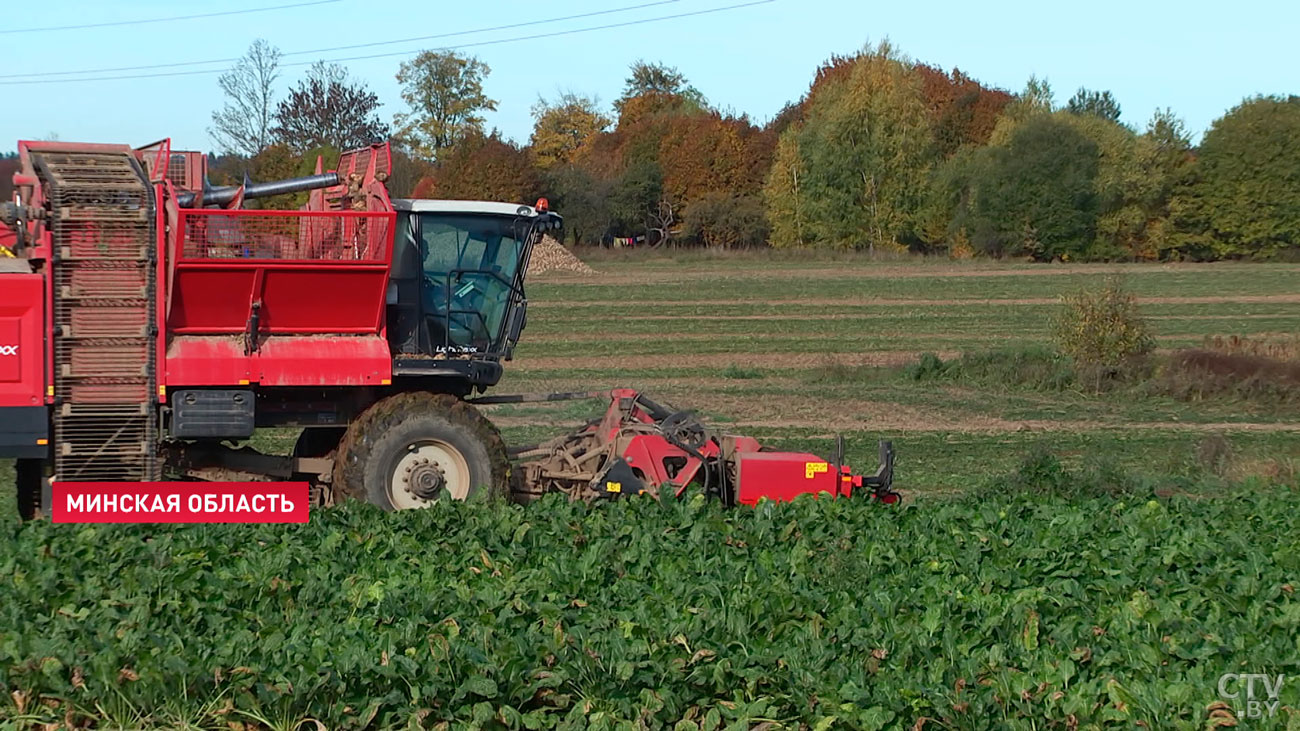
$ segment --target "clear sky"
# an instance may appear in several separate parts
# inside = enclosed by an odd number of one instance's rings
[[[0,151],[14,149],[16,139],[58,135],[59,139],[142,144],[170,135],[177,147],[208,150],[210,114],[221,102],[216,73],[67,83],[13,84],[34,79],[31,74],[237,58],[259,36],[288,53],[525,23],[526,27],[334,52],[287,55],[286,64],[370,54],[399,54],[343,63],[382,98],[386,119],[403,108],[394,76],[399,62],[422,49],[528,37],[524,40],[463,48],[492,67],[485,91],[500,104],[487,121],[511,139],[526,141],[531,128],[530,108],[538,96],[565,90],[597,95],[605,104],[618,97],[629,63],[641,57],[678,66],[715,106],[748,114],[760,124],[805,92],[820,61],[885,37],[910,57],[949,69],[956,67],[986,83],[1018,92],[1031,73],[1048,78],[1061,104],[1080,86],[1111,90],[1122,105],[1124,121],[1141,128],[1156,108],[1173,107],[1197,136],[1228,108],[1255,93],[1300,93],[1300,2],[1280,0],[1149,2],[1142,0],[1094,0],[1088,3],[931,1],[883,3],[866,0],[777,0],[727,11],[564,35],[555,33],[736,5],[748,0],[673,0],[634,10],[553,23],[544,19],[630,7],[655,0],[522,0],[387,3],[370,0],[341,0],[219,17],[66,30],[14,30],[143,20],[299,4],[310,0],[212,0],[198,3],[154,0],[51,0],[9,3],[0,21]],[[229,63],[95,74],[107,76],[221,69]],[[306,67],[285,67],[281,93]]]

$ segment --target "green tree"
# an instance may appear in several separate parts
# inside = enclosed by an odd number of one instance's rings
[[[1168,254],[1190,258],[1258,257],[1270,258],[1300,250],[1300,96],[1258,96],[1246,100],[1213,123],[1201,142],[1194,169],[1171,203],[1177,231]]]
[[[915,237],[916,215],[925,194],[929,171],[936,157],[932,142],[930,120],[922,95],[920,78],[910,64],[896,55],[890,46],[883,44],[860,54],[845,72],[826,77],[812,95],[805,120],[786,129],[765,189],[765,200],[772,214],[773,246],[801,246],[811,242],[842,248],[893,248]],[[793,228],[780,222],[777,217],[796,211]],[[784,140],[793,134],[797,144]]]
[[[1040,114],[1013,128],[1006,145],[991,146],[954,162],[960,169],[949,173],[957,182],[959,206],[953,225],[967,232],[975,249],[991,255],[1030,256],[1039,260],[1078,257],[1092,244],[1097,220],[1097,196],[1094,188],[1099,156],[1097,145],[1069,124],[1051,115]]]
[[[808,176],[800,146],[800,138],[797,127],[790,127],[778,140],[773,163],[763,190],[763,195],[773,247],[801,248],[812,244],[807,211],[808,192],[807,187]]]
[[[608,234],[614,223],[613,200],[615,184],[611,179],[595,175],[585,167],[575,164],[560,164],[547,169],[542,173],[544,190],[554,208],[564,214],[564,233],[572,239],[575,244],[597,244]]]
[[[491,69],[476,58],[464,56],[452,51],[423,51],[414,60],[401,62],[396,79],[402,86],[401,96],[409,107],[409,111],[395,115],[395,128],[413,151],[428,158],[435,158],[443,151],[473,133],[482,133],[484,121],[482,112],[496,110],[496,102],[485,95],[482,83]]]
[[[768,235],[762,200],[756,196],[734,195],[723,192],[709,192],[687,205],[682,215],[685,235],[710,248],[727,248],[760,246],[766,243]]]
[[[1138,165],[1149,177],[1145,202],[1147,219],[1144,245],[1137,253],[1140,258],[1160,258],[1175,245],[1172,206],[1173,198],[1178,185],[1190,174],[1195,160],[1190,137],[1183,122],[1169,109],[1155,111],[1140,140]]]
[[[540,98],[531,110],[535,121],[530,143],[531,150],[538,165],[544,168],[557,164],[572,162],[577,151],[591,138],[607,130],[613,121],[601,112],[599,102],[594,98],[566,91],[553,102]]]
[[[640,232],[649,235],[664,199],[663,174],[658,162],[648,161],[638,161],[629,165],[618,180],[612,192],[612,211],[615,228],[626,233]]]
[[[1093,241],[1084,249],[1070,252],[1071,257],[1098,260],[1153,258],[1147,239],[1152,207],[1157,206],[1162,186],[1161,171],[1150,166],[1152,156],[1152,143],[1115,121],[1096,114],[1080,114],[1064,110],[1052,116],[1055,120],[1070,127],[1095,145],[1097,157],[1093,189],[1095,196],[1097,220]]]
[[[1097,92],[1081,87],[1071,99],[1067,102],[1066,109],[1070,113],[1078,115],[1092,115],[1108,121],[1118,122],[1121,115],[1121,107],[1110,91]]]
[[[1017,125],[1036,115],[1051,114],[1054,110],[1054,93],[1048,81],[1031,74],[1027,82],[1024,90],[1010,103],[1005,106],[1002,114],[999,118],[989,139],[989,143],[995,145],[1003,145],[1007,143],[1012,132]]]

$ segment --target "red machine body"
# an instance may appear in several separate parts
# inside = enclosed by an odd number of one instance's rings
[[[45,290],[43,279],[40,275],[6,270],[6,259],[0,259],[0,291],[6,294],[0,301],[0,406],[22,407],[39,406],[45,403],[45,323],[43,301]]]
[[[306,211],[285,211],[176,208],[168,213],[174,216],[159,284],[164,296],[165,367],[159,371],[161,387],[236,385],[291,386],[355,386],[390,384],[392,356],[385,335],[385,306],[395,214],[379,175],[386,175],[390,164],[388,147],[374,147],[363,162],[356,153],[346,154],[340,164],[364,196],[364,209],[355,195],[350,211],[338,205],[340,189],[312,195]]]
[[[94,151],[132,154],[148,176],[158,208],[154,275],[158,306],[154,326],[160,358],[153,386],[164,403],[167,387],[262,385],[275,386],[384,384],[391,379],[391,355],[384,334],[384,312],[395,214],[382,181],[392,164],[387,144],[345,154],[340,161],[338,186],[313,192],[305,211],[241,210],[243,186],[226,208],[183,208],[176,202],[186,192],[202,200],[205,172],[201,153],[171,151],[169,141],[134,150],[126,146],[23,141],[18,144],[25,174],[18,182],[31,185],[31,207],[40,206],[45,191],[37,184],[32,154]],[[108,337],[136,335],[150,324],[140,320],[141,312],[85,306],[73,314],[72,332],[91,332]],[[29,260],[53,257],[50,227],[32,221]],[[116,276],[115,288],[129,293],[146,287],[137,270],[101,270],[99,277]],[[32,309],[30,285],[21,294],[11,287],[2,307]],[[0,406],[14,403],[8,389],[2,389]],[[4,274],[0,276],[42,279],[40,274]],[[94,254],[73,247],[66,253],[77,256]],[[96,346],[84,345],[88,358]]]
[[[352,386],[385,384],[391,380],[391,356],[385,334],[385,302],[394,214],[390,211],[326,211],[322,212],[182,209],[177,217],[185,239],[168,259],[166,314],[167,345],[163,384],[169,386],[245,385],[286,386]]]
[[[140,149],[122,145],[20,141],[15,202],[0,204],[8,244],[0,261],[0,406],[0,453],[21,458],[52,456],[57,471],[98,479],[158,479],[158,408],[168,403],[168,388],[327,387],[378,386],[392,382],[392,357],[386,333],[385,307],[396,215],[383,182],[392,163],[387,143],[342,154],[337,170],[295,180],[216,189],[206,187],[206,161],[201,153],[176,151],[164,140]],[[312,188],[302,211],[244,210],[244,199]]]
[[[810,453],[769,451],[752,437],[717,434],[698,421],[691,413],[672,410],[631,389],[617,389],[607,392],[550,395],[543,400],[564,396],[573,398],[607,396],[611,402],[603,417],[574,433],[522,451],[521,490],[534,496],[557,490],[581,500],[641,493],[681,495],[691,484],[699,484],[728,503],[755,505],[762,499],[785,501],[807,494],[851,498],[855,491],[886,504],[896,503],[900,496],[892,490],[893,458],[892,445],[881,443],[881,466],[874,475],[856,475],[840,458],[830,461]],[[489,397],[485,402],[502,402]]]

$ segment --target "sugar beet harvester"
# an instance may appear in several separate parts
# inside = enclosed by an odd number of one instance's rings
[[[783,499],[802,493],[858,494],[891,502],[892,452],[882,444],[882,468],[872,477],[853,476],[839,458],[765,451],[751,438],[717,435],[686,412],[675,412],[633,391],[615,390],[604,417],[559,440],[514,450],[514,463],[498,431],[473,404],[530,400],[527,396],[482,396],[499,378],[526,323],[524,277],[532,247],[562,220],[541,201],[535,206],[473,201],[390,200],[385,184],[392,160],[386,143],[343,154],[337,169],[294,180],[210,188],[203,154],[174,150],[167,139],[146,147],[20,141],[15,201],[0,203],[0,458],[16,458],[17,497],[23,517],[32,517],[49,498],[50,481],[308,480],[321,503],[354,496],[390,509],[423,507],[438,499],[507,495],[523,500],[556,490],[577,498],[681,491],[694,482],[729,502]],[[233,446],[261,427],[302,427],[293,455],[283,458]],[[308,190],[308,203],[295,211],[246,209],[247,200]]]

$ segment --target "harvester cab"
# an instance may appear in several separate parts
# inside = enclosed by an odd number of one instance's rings
[[[541,232],[557,229],[563,224],[559,215],[551,212],[544,198],[535,206],[487,202],[396,199],[393,203],[398,215],[388,296],[389,339],[395,346],[396,367],[415,366],[420,359],[459,356],[508,361],[525,325],[527,304],[524,289],[524,278],[535,237]]]

